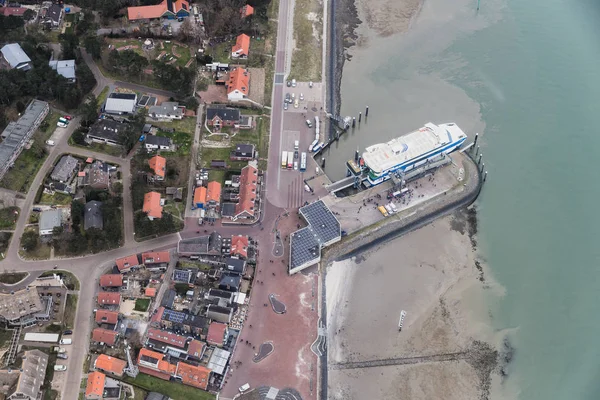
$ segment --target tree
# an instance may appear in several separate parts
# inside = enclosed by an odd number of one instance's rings
[[[87,52],[95,59],[100,59],[102,48],[102,44],[101,39],[97,36],[93,35],[85,36],[84,42],[84,46]]]
[[[36,16],[37,15],[36,12],[30,9],[28,9],[24,12],[23,17],[23,19],[27,21],[33,20]]]
[[[96,120],[98,116],[98,110],[99,106],[98,101],[94,94],[90,94],[80,107],[79,111],[82,115],[81,124],[83,126],[88,127],[93,124]]]
[[[185,105],[187,109],[191,110],[196,111],[199,105],[199,103],[195,96],[189,96],[183,100],[183,104]]]
[[[28,252],[33,250],[37,247],[39,242],[39,238],[38,234],[34,231],[30,230],[28,230],[23,233],[21,240],[22,247]]]
[[[76,58],[76,50],[79,44],[79,36],[73,33],[66,33],[59,35],[62,53],[62,59],[72,59]]]

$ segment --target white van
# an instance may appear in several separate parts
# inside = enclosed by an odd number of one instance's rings
[[[242,393],[243,393],[250,389],[250,387],[249,383],[247,383],[239,387],[239,392]]]
[[[294,145],[294,149],[297,150],[299,149],[299,141],[297,140],[295,140]]]
[[[68,338],[64,338],[66,339],[61,339],[59,343],[61,345],[71,345],[72,343],[72,339]]]
[[[46,143],[46,145],[50,146],[54,146],[55,144],[56,143],[52,140],[47,140]]]
[[[63,128],[67,126],[68,125],[64,123],[59,121],[58,123],[57,121],[57,127],[61,127]]]

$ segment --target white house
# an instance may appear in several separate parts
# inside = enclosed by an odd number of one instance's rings
[[[176,102],[164,102],[160,105],[150,107],[148,111],[148,116],[154,119],[159,120],[173,120],[175,119],[180,120],[183,118],[185,111],[185,107],[180,105]]]
[[[51,60],[48,65],[60,75],[66,78],[70,83],[74,83],[76,81],[75,66],[75,60]]]
[[[50,209],[42,212],[40,217],[39,224],[39,235],[41,236],[52,235],[54,228],[62,226],[62,209]]]

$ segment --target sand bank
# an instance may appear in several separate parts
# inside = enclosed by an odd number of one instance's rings
[[[489,327],[488,312],[483,301],[484,290],[497,290],[497,286],[490,282],[487,276],[482,283],[482,270],[477,269],[473,238],[469,234],[476,230],[470,225],[466,214],[463,210],[400,238],[378,246],[352,259],[334,263],[328,268],[327,277],[328,348],[329,374],[328,390],[330,399],[430,399],[434,398],[457,399],[479,399],[489,391],[491,370],[496,367],[496,352],[487,343],[496,344],[499,340]],[[347,369],[334,367],[349,362],[428,356],[449,353],[459,353],[455,361],[433,362],[426,360],[409,365],[395,365],[371,368]],[[402,332],[398,332],[398,322],[401,309],[407,312]]]

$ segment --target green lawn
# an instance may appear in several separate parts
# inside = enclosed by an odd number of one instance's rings
[[[210,167],[211,161],[214,160],[226,160],[229,165],[229,160],[231,148],[216,148],[202,147],[200,154],[200,163],[201,167]]]
[[[76,313],[78,299],[78,295],[74,294],[67,294],[65,310],[63,320],[65,327],[70,329],[74,328],[74,324]]]
[[[157,121],[153,121],[151,124],[160,128],[170,128],[176,130],[174,131],[179,131],[187,133],[194,136],[195,131],[196,121],[196,117],[185,117],[180,120],[174,120],[171,122]]]
[[[19,215],[20,209],[17,207],[8,207],[0,209],[0,229],[10,230],[14,228]]]
[[[28,274],[29,273],[21,272],[15,272],[13,273],[4,273],[0,274],[0,283],[9,284],[14,284],[19,282],[25,278]]]
[[[228,42],[224,42],[208,48],[207,54],[213,58],[213,62],[230,63],[231,49],[235,42],[236,41],[230,41]],[[241,64],[245,60],[240,60]],[[236,59],[236,64],[238,63]],[[252,51],[252,49],[249,50]]]
[[[15,162],[13,167],[9,170],[0,183],[0,186],[23,193],[27,193],[32,180],[34,179],[39,169],[46,159],[47,153],[40,157],[33,149],[24,149]],[[46,127],[43,129],[39,129],[34,133],[33,138],[37,146],[45,146],[45,142],[52,134],[56,128],[56,124],[61,115],[55,112],[51,111],[40,125]]]
[[[4,260],[5,253],[9,246],[11,238],[12,238],[12,232],[0,232],[0,260]]]
[[[61,193],[55,193],[52,195],[45,193],[43,193],[40,200],[39,204],[60,205],[69,205],[72,201],[72,197],[69,195]]]
[[[191,57],[190,51],[189,47],[183,47],[183,45],[175,42],[169,43],[164,43],[164,49],[159,49],[159,54],[163,51],[167,52],[163,59],[165,63],[171,56],[175,57],[175,54],[173,54],[172,49],[173,45],[175,45],[177,54],[180,56],[175,64],[176,65],[181,67],[185,67],[185,66]]]
[[[140,373],[135,379],[128,377],[123,377],[125,382],[150,392],[157,392],[166,395],[175,400],[212,400],[216,397],[210,393],[188,386],[178,383],[163,380],[146,374]]]
[[[136,300],[134,310],[137,311],[143,312],[147,311],[150,304],[150,299],[143,298],[139,298],[137,299]]]
[[[163,209],[166,213],[167,212],[180,219],[184,219],[185,207],[185,203],[183,202],[176,202],[172,200],[168,200]]]
[[[29,260],[46,260],[50,258],[51,252],[51,248],[49,245],[38,242],[38,245],[32,250],[27,252],[23,249],[21,245],[19,249],[19,253],[21,257]],[[33,229],[36,233],[38,232],[37,228]],[[28,228],[25,230],[32,230],[32,228]]]
[[[181,131],[177,131],[173,133],[163,132],[165,131],[159,131],[157,136],[161,136],[170,138],[177,147],[177,151],[174,153],[180,156],[189,156],[191,148],[193,139],[193,136],[188,133]],[[173,153],[167,152],[163,152],[161,155],[166,156]]]
[[[99,106],[103,106],[102,105],[106,100],[108,96],[109,92],[109,87],[107,86],[105,86],[100,94],[98,95],[97,100]]]
[[[0,348],[4,347],[8,343],[12,337],[12,330],[10,330],[0,329]]]

